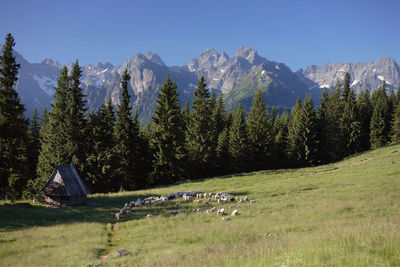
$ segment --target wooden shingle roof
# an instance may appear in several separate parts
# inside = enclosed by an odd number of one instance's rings
[[[80,178],[74,166],[75,165],[60,165],[56,167],[47,183],[41,191],[47,196],[52,197],[64,197],[81,196],[85,196],[89,194],[88,190]]]

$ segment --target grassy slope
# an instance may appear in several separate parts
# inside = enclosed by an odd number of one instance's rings
[[[119,258],[110,257],[102,264],[111,266],[118,265],[155,265],[206,266],[210,265],[289,266],[400,266],[400,144],[373,151],[350,158],[338,163],[312,168],[292,170],[268,171],[210,179],[150,190],[115,194],[107,196],[93,196],[94,200],[104,204],[99,208],[84,207],[65,209],[50,209],[38,205],[27,208],[13,208],[0,206],[0,266],[62,266],[85,265],[99,261],[99,255],[124,247],[133,254]],[[240,214],[229,222],[221,222],[220,215],[203,213],[168,216],[164,207],[150,207],[135,211],[131,217],[124,217],[118,224],[118,229],[113,233],[106,230],[106,223],[113,222],[112,215],[126,202],[141,196],[165,194],[183,190],[220,191],[240,196],[248,195],[250,199],[258,199],[257,204],[237,203]],[[203,205],[197,204],[188,204],[181,207],[186,210]],[[151,219],[143,219],[149,213],[162,215]],[[229,213],[234,209],[225,204]],[[166,209],[172,209],[174,202]]]

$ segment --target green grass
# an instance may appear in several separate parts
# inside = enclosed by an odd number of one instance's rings
[[[195,181],[150,190],[91,196],[92,200],[102,203],[102,207],[47,208],[39,204],[8,206],[0,205],[0,266],[85,266],[95,263],[100,263],[105,266],[304,266],[400,266],[400,144],[358,155],[337,163],[318,167],[289,170],[265,171]],[[151,195],[158,195],[187,190],[199,190],[203,192],[215,192],[220,191],[257,200],[254,204],[247,203],[226,204],[212,203],[218,207],[225,207],[229,214],[234,208],[239,210],[240,215],[227,222],[221,222],[221,216],[214,213],[188,213],[168,217],[167,209],[175,209],[175,200],[169,203],[167,207],[156,206],[135,210],[130,217],[124,216],[117,225],[117,230],[111,231],[109,223],[114,223],[113,215],[126,202]],[[117,248],[124,248],[132,253],[128,256],[116,258],[111,255]],[[182,204],[182,209],[189,211],[195,207],[202,207],[202,204]],[[99,257],[110,252],[112,253],[104,262]],[[148,213],[159,215],[151,219],[144,218]]]

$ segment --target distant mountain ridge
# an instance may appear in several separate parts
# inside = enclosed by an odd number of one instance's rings
[[[400,84],[400,69],[397,63],[392,58],[382,57],[376,62],[348,63],[327,63],[322,66],[311,65],[304,69],[299,69],[296,73],[303,82],[311,89],[314,89],[312,87],[328,88],[329,89],[333,88],[337,80],[343,81],[345,73],[349,72],[352,81],[351,86],[357,93],[368,88],[372,91],[376,90],[382,83],[385,79],[387,86],[387,88],[396,90]]]
[[[109,98],[115,106],[119,104],[121,97],[120,80],[123,71],[126,67],[131,78],[128,89],[131,96],[131,102],[133,109],[138,111],[139,117],[142,122],[150,121],[155,108],[160,86],[169,72],[171,79],[177,83],[181,104],[193,100],[193,91],[197,86],[197,82],[201,75],[205,77],[208,87],[214,89],[217,94],[223,94],[228,111],[240,104],[244,106],[245,110],[249,110],[254,95],[257,90],[262,90],[267,105],[290,106],[295,104],[297,97],[303,98],[307,95],[311,95],[317,102],[324,87],[332,88],[338,78],[342,80],[346,71],[350,73],[352,80],[352,87],[358,92],[366,87],[375,90],[382,84],[382,79],[386,80],[389,89],[398,87],[400,79],[399,67],[393,59],[387,58],[382,58],[375,63],[328,63],[323,66],[311,65],[294,73],[285,64],[271,61],[258,55],[257,51],[248,47],[240,47],[232,57],[223,52],[219,53],[214,49],[207,49],[199,56],[191,60],[186,66],[167,66],[157,53],[138,54],[119,65],[115,66],[107,62],[94,65],[89,64],[82,66],[82,89],[87,98],[87,104],[90,109],[96,109]],[[49,108],[62,65],[53,59],[46,59],[39,63],[29,63],[19,53],[15,52],[18,61],[21,65],[18,75],[19,79],[16,87],[29,114],[36,107],[40,112],[45,106]],[[66,66],[71,69],[72,63]]]

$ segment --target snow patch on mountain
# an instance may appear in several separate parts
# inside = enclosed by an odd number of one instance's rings
[[[45,76],[40,77],[35,74],[31,77],[38,82],[40,88],[46,93],[51,96],[53,95],[55,91],[54,88],[57,84],[56,80],[53,79],[49,77]]]

